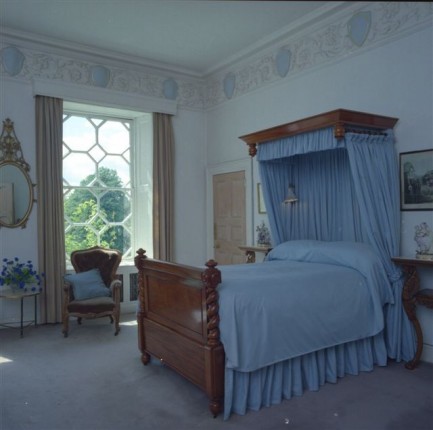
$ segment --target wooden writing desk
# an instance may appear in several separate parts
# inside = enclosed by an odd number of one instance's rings
[[[417,347],[415,355],[413,359],[406,363],[405,368],[413,370],[418,364],[422,353],[423,345],[423,337],[422,330],[416,315],[416,306],[417,304],[425,306],[428,308],[433,309],[433,289],[420,289],[420,281],[417,268],[420,267],[433,269],[433,260],[426,260],[413,258],[399,257],[395,257],[391,260],[401,267],[405,275],[405,280],[402,293],[402,302],[407,316],[414,326],[417,338]]]
[[[262,253],[266,256],[272,248],[273,247],[267,246],[239,246],[239,250],[240,249],[245,251],[246,259],[246,263],[255,263],[256,259],[256,252]]]

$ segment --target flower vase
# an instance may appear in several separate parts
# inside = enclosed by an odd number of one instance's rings
[[[20,288],[20,286],[19,284],[11,283],[9,286],[10,289],[14,294],[22,292],[23,290],[24,289]]]

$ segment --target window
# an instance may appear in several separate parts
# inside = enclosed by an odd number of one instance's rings
[[[151,159],[151,115],[111,109],[65,103],[63,121],[63,184],[65,239],[65,252],[68,263],[72,251],[97,245],[117,249],[123,253],[123,263],[133,261],[136,249],[151,246]]]

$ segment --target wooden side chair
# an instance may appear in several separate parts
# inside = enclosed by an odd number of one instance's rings
[[[122,254],[116,250],[96,246],[88,249],[72,251],[70,260],[76,273],[65,275],[64,292],[62,315],[64,337],[68,337],[69,325],[69,317],[77,317],[79,325],[83,319],[91,319],[103,317],[109,317],[111,322],[115,324],[115,335],[119,334],[120,304],[120,289],[122,284],[120,280],[116,278],[116,273],[122,259]]]

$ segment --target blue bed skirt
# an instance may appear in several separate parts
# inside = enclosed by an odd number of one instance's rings
[[[383,331],[375,336],[335,346],[294,358],[251,372],[240,372],[226,368],[225,375],[224,420],[228,419],[232,413],[243,415],[249,410],[257,411],[261,408],[281,403],[285,399],[289,399],[293,396],[301,396],[305,390],[316,391],[327,382],[334,383],[346,374],[356,375],[363,371],[372,371],[375,365],[382,366],[387,365],[387,351]]]

